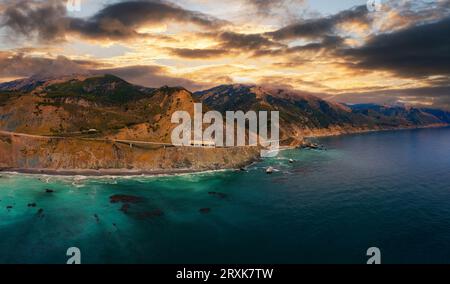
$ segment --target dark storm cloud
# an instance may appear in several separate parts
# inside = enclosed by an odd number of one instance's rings
[[[16,33],[27,36],[31,36],[35,33],[41,40],[52,40],[58,38],[64,37],[66,31],[67,19],[63,18],[67,14],[66,7],[62,0],[50,0],[45,2],[41,2],[22,0],[17,1],[9,1],[4,4],[4,10],[0,18],[1,25],[9,28]]]
[[[225,24],[224,22],[204,14],[193,11],[182,9],[182,8],[166,2],[156,0],[150,1],[129,1],[121,2],[109,5],[90,18],[76,18],[68,17],[65,2],[64,0],[34,1],[28,1],[21,0],[17,1],[8,1],[4,12],[1,19],[2,26],[8,27],[13,31],[19,34],[27,36],[37,35],[39,39],[47,41],[61,39],[68,33],[75,33],[85,37],[89,37],[99,39],[105,38],[122,39],[138,36],[137,29],[145,25],[169,22],[190,23],[207,28],[216,28]]]
[[[359,6],[352,9],[342,11],[334,15],[327,17],[308,20],[292,24],[273,32],[267,34],[277,40],[284,40],[300,38],[315,39],[328,35],[333,35],[337,25],[352,22],[360,23],[364,24],[369,22],[370,20],[366,6]]]
[[[207,28],[216,28],[224,24],[224,22],[204,14],[192,11],[186,10],[168,3],[154,0],[155,1],[128,1],[110,5],[105,8],[89,19],[71,19],[69,29],[86,36],[94,37],[123,38],[135,36],[137,34],[136,29],[147,24],[155,24],[172,21],[182,23],[192,23]]]
[[[255,50],[253,54],[254,57],[265,56],[279,56],[299,53],[306,52],[315,52],[328,51],[333,52],[337,49],[343,46],[344,38],[337,36],[324,36],[320,42],[315,42],[307,44],[300,46],[289,47],[277,49],[263,49]]]
[[[349,49],[338,52],[342,55],[346,57],[348,61],[352,63],[353,68],[372,69],[390,70],[401,76],[418,78],[433,75],[450,75],[450,17],[440,21],[428,24],[410,27],[396,32],[383,34],[376,36],[368,41],[365,45],[359,48]]]
[[[274,47],[280,47],[285,46],[279,43],[273,41],[261,34],[243,34],[232,32],[222,32],[217,35],[216,39],[221,42],[221,46],[224,48],[238,49],[243,50],[256,50],[261,48]]]

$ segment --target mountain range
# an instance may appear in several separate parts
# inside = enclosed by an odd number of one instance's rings
[[[276,110],[280,112],[281,137],[285,139],[290,138],[301,141],[304,137],[315,136],[334,135],[375,130],[385,130],[403,128],[423,127],[437,125],[444,125],[450,123],[449,112],[432,109],[423,109],[400,105],[392,106],[385,106],[373,104],[365,104],[349,105],[336,103],[324,100],[312,95],[294,91],[250,85],[224,85],[196,93],[193,96],[208,106],[223,113],[228,110],[241,110],[245,111],[252,110]]]
[[[176,125],[171,123],[172,112],[183,109],[193,115],[193,103],[200,102],[205,105],[204,110],[216,110],[222,113],[239,110],[246,111],[275,110],[280,112],[280,136],[284,145],[297,146],[302,144],[305,137],[331,135],[391,129],[442,126],[450,123],[450,113],[442,110],[417,108],[406,106],[384,106],[372,104],[349,105],[330,102],[308,94],[296,91],[252,85],[221,85],[208,90],[192,93],[181,87],[148,88],[131,84],[113,75],[103,75],[93,76],[80,75],[55,78],[28,78],[0,84],[0,169],[43,169],[64,170],[85,169],[93,170],[108,169],[126,169],[132,171],[146,171],[179,169],[198,170],[240,167],[258,158],[258,150],[246,147],[205,149],[187,147],[177,148],[168,146],[144,144],[146,142],[156,142],[170,144],[171,132]],[[127,144],[119,141],[140,141],[144,143]]]

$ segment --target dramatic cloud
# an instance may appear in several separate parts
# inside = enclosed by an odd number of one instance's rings
[[[241,34],[233,32],[222,32],[215,37],[220,41],[223,48],[227,48],[245,50],[250,51],[259,49],[263,48],[274,47],[280,47],[285,46],[279,43],[273,41],[267,38],[260,34]]]
[[[154,0],[155,1],[130,1],[114,4],[107,7],[102,10],[88,20],[80,19],[71,19],[69,29],[86,36],[93,37],[124,38],[137,35],[137,29],[145,25],[172,22],[196,24],[205,28],[216,28],[224,24],[224,22],[204,14],[192,11],[186,10],[168,3]]]
[[[307,52],[311,52],[315,53],[323,51],[333,51],[337,49],[343,45],[344,39],[338,36],[324,36],[320,42],[314,42],[299,46],[281,48],[277,49],[259,49],[254,51],[253,55],[254,57],[267,56],[281,56],[285,55],[298,54]]]
[[[450,75],[450,17],[437,22],[410,27],[396,32],[378,35],[368,41],[366,44],[359,48],[347,49],[342,52],[352,64],[354,68],[390,70],[402,76],[411,77],[425,77],[433,75]]]
[[[2,14],[1,21],[2,26],[8,27],[16,33],[30,37],[34,35],[41,39],[46,41],[64,37],[65,33],[66,33],[68,20],[64,16],[67,12],[64,2],[60,0],[50,0],[45,2],[41,2],[30,0],[19,0],[17,1],[8,1],[4,6],[4,10]]]
[[[230,51],[222,49],[198,49],[176,48],[172,48],[168,50],[174,55],[178,56],[178,57],[194,59],[204,59],[217,58],[225,55],[229,55]]]
[[[365,5],[353,7],[341,3],[334,5],[319,1],[313,5],[303,0],[232,0],[228,1],[182,0],[105,0],[103,7],[94,1],[84,1],[81,12],[67,12],[65,0],[0,0],[0,81],[36,75],[43,76],[88,73],[111,73],[137,84],[152,87],[181,85],[192,91],[225,83],[269,84],[288,87],[344,101],[402,102],[447,107],[449,102],[450,67],[450,0],[412,0],[386,1],[381,11],[369,12]]]
[[[253,54],[261,50],[275,49],[279,51],[279,48],[286,48],[286,45],[273,41],[261,34],[245,34],[228,31],[224,32],[199,34],[198,36],[208,38],[215,41],[217,44],[209,48],[201,49],[173,48],[169,49],[171,53],[179,57],[195,59],[202,59],[215,58],[227,55],[229,56],[238,54],[242,52],[253,53]]]
[[[172,4],[158,0],[148,1],[127,1],[109,5],[88,19],[68,17],[65,2],[61,0],[38,1],[34,0],[20,0],[18,1],[9,1],[2,16],[2,25],[11,29],[15,32],[27,36],[35,35],[40,39],[46,41],[64,39],[66,34],[74,33],[84,37],[96,39],[124,39],[139,36],[138,28],[146,26],[170,22],[183,23],[189,23],[206,28],[216,28],[225,24],[225,22],[195,11],[186,10]]]
[[[293,24],[267,34],[278,40],[283,40],[300,38],[313,39],[317,39],[329,35],[333,35],[337,26],[341,24],[350,23],[362,23],[364,24],[370,21],[366,6],[359,6],[352,9],[343,11],[331,16],[322,18],[308,20]]]

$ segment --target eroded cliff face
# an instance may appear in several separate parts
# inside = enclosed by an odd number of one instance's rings
[[[175,147],[137,143],[132,145],[111,140],[127,140],[170,144],[172,130],[178,125],[171,122],[172,114],[178,110],[183,110],[193,116],[195,100],[190,92],[181,87],[175,88],[163,87],[159,89],[148,89],[132,85],[114,76],[106,75],[89,78],[74,78],[52,81],[41,84],[32,90],[10,90],[5,94],[1,94],[0,109],[0,168],[6,169],[47,170],[111,170],[152,171],[182,169],[194,171],[230,168],[237,168],[249,163],[259,157],[259,150],[255,148],[211,148]],[[94,133],[89,132],[94,129]]]
[[[109,169],[151,171],[181,169],[196,171],[203,170],[214,170],[228,168],[238,168],[258,159],[260,151],[254,147],[230,148],[159,147],[132,145],[116,142],[89,141],[71,138],[65,139],[46,139],[31,137],[16,136],[12,134],[0,134],[0,168],[4,170],[11,169],[60,170],[100,170]]]

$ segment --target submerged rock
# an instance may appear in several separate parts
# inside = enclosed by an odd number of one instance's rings
[[[324,146],[317,143],[309,142],[311,141],[308,141],[304,142],[301,146],[301,148],[305,149],[320,150],[326,150]]]
[[[206,214],[211,212],[211,208],[202,208],[198,211],[201,212],[199,213]]]
[[[38,210],[37,213],[38,216],[43,217],[44,208],[43,210],[42,208]]]
[[[110,197],[110,202],[113,203],[138,203],[143,201],[144,199],[140,197],[128,195],[122,195],[118,194],[120,195],[114,195]]]

